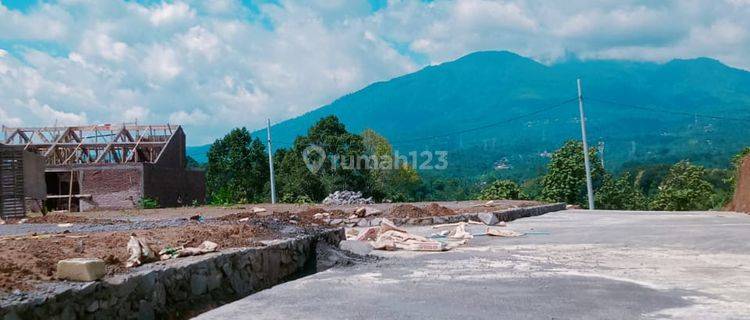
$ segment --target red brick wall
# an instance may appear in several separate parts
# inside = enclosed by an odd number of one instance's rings
[[[132,165],[123,165],[99,166],[88,168],[79,168],[78,173],[81,194],[91,194],[93,198],[80,200],[81,211],[85,211],[111,209],[124,209],[136,207],[142,195],[142,188],[143,164],[134,164]]]

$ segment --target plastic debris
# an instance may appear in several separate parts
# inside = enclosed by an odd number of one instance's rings
[[[188,256],[199,255],[203,254],[217,251],[218,247],[218,244],[210,241],[204,241],[197,247],[184,247],[174,248],[168,247],[160,251],[159,254],[161,260],[165,260]]]
[[[524,234],[510,230],[504,230],[492,228],[487,228],[485,234],[489,236],[506,237],[516,237],[521,236]]]
[[[144,239],[138,237],[134,234],[131,234],[130,239],[127,245],[127,250],[129,251],[130,255],[126,263],[126,267],[134,267],[150,262],[155,261],[156,257],[155,253]]]
[[[463,222],[459,222],[455,229],[449,232],[447,236],[448,238],[455,239],[472,239],[473,235],[467,232],[465,228],[467,224]]]

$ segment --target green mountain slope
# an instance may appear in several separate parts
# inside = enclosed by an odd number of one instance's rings
[[[509,52],[477,52],[448,63],[430,67],[389,81],[376,83],[299,117],[279,123],[272,128],[277,147],[285,147],[323,116],[334,114],[342,120],[350,131],[359,132],[369,127],[387,137],[400,152],[431,150],[449,150],[449,168],[443,174],[463,176],[494,172],[509,176],[530,177],[545,161],[542,153],[559,147],[565,139],[580,138],[577,101],[572,101],[554,108],[558,103],[576,98],[576,78],[582,78],[590,145],[604,142],[605,165],[615,170],[628,161],[661,162],[686,158],[709,165],[723,165],[731,155],[750,142],[750,72],[731,68],[711,59],[675,60],[664,64],[621,61],[586,61],[572,60],[547,66]],[[262,137],[265,132],[255,132]]]

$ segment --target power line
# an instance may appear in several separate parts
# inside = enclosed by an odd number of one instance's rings
[[[549,111],[571,102],[575,101],[579,98],[575,97],[552,105],[524,114],[519,115],[514,117],[491,123],[480,126],[456,131],[443,134],[403,140],[390,142],[392,145],[409,143],[451,136],[480,130],[485,129],[515,121],[520,119],[526,117]]]
[[[736,118],[720,116],[703,114],[694,113],[688,112],[654,108],[647,107],[626,103],[603,99],[596,98],[592,98],[587,96],[585,99],[607,104],[617,105],[634,109],[641,110],[659,112],[680,115],[713,119],[718,120],[741,121],[746,122],[750,121],[750,118]]]

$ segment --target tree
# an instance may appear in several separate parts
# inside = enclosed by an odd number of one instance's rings
[[[692,165],[689,161],[684,160],[674,165],[660,185],[658,193],[652,203],[652,208],[658,210],[682,211],[693,210],[704,210],[710,208],[713,189],[712,185],[705,179],[705,169],[701,166]]]
[[[542,180],[542,198],[551,201],[559,201],[571,204],[578,204],[583,205],[587,204],[586,179],[584,161],[584,157],[582,153],[582,141],[569,140],[561,148],[553,153],[550,163],[548,165],[548,171]],[[592,180],[595,186],[600,185],[605,172],[598,159],[595,148],[589,148],[589,155],[590,161],[592,168]]]
[[[343,124],[334,116],[328,116],[318,121],[308,130],[307,135],[297,137],[291,150],[281,153],[277,152],[277,158],[279,193],[282,199],[302,199],[306,197],[314,201],[320,201],[328,194],[337,190],[344,190],[361,191],[366,195],[372,195],[374,191],[370,173],[361,156],[366,155],[366,150],[361,136],[348,132]],[[317,159],[321,158],[322,164],[318,171],[312,172],[307,168],[303,155],[306,149],[312,146],[317,146],[323,148],[325,154],[308,153],[308,157]]]
[[[252,139],[250,133],[244,128],[235,128],[224,137],[215,141],[209,149],[206,176],[207,191],[213,203],[237,203],[260,202],[267,198],[268,193],[265,187],[269,177],[268,160],[263,143],[258,139]]]
[[[515,200],[522,199],[526,198],[526,197],[521,190],[520,186],[515,182],[511,180],[496,180],[483,189],[479,197],[479,200],[493,200],[504,199]]]
[[[605,175],[602,185],[596,192],[595,200],[597,208],[601,209],[616,210],[643,210],[647,209],[648,205],[647,199],[641,190],[634,181],[632,181],[629,173],[625,173],[618,178],[615,178],[610,175]]]
[[[289,151],[282,149],[278,149],[274,155],[274,165],[276,169],[276,189],[282,202],[300,203],[309,199],[316,201],[323,199],[328,193],[319,176],[309,171],[304,162],[300,153],[293,151]]]
[[[406,163],[398,164],[394,164],[394,157],[393,148],[386,138],[371,129],[366,129],[362,134],[363,141],[367,155],[374,157],[378,160],[380,167],[369,169],[373,185],[372,189],[376,198],[386,198],[393,201],[397,201],[401,202],[415,200],[418,192],[423,183],[417,171]]]

